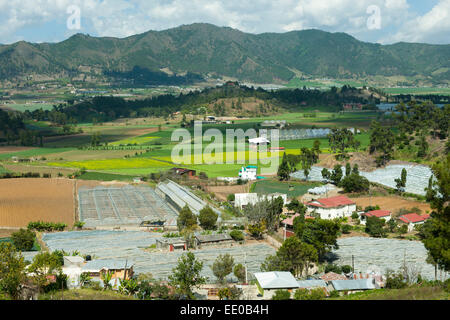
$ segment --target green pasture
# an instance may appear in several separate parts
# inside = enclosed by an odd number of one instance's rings
[[[36,148],[32,149],[23,151],[8,153],[0,154],[0,160],[9,160],[11,157],[16,156],[20,158],[27,158],[39,156],[43,156],[55,153],[60,153],[68,151],[73,150],[73,148]]]

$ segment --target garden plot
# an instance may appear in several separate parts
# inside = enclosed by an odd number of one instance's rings
[[[58,250],[64,250],[69,253],[77,250],[82,254],[88,254],[93,255],[95,259],[116,259],[127,260],[134,265],[134,270],[137,274],[142,273],[150,273],[156,278],[166,279],[172,273],[172,269],[177,265],[179,257],[185,252],[181,251],[177,252],[152,252],[144,251],[144,249],[155,243],[160,234],[144,232],[114,231],[98,231],[85,231],[44,234],[43,240],[51,251]],[[250,273],[259,272],[261,264],[267,256],[275,253],[275,249],[264,243],[241,245],[236,245],[232,247],[214,248],[210,248],[192,251],[198,259],[204,262],[203,275],[213,279],[214,277],[210,268],[219,254],[224,254],[228,253],[233,256],[235,263],[242,263],[246,262],[250,278]]]
[[[401,172],[404,167],[407,171],[407,181],[405,191],[411,193],[421,195],[425,195],[425,189],[428,185],[428,179],[432,176],[432,172],[430,168],[425,166],[412,164],[410,165],[390,165],[384,168],[378,169],[372,172],[365,172],[361,171],[359,175],[366,177],[371,182],[377,183],[392,188],[396,188],[395,179],[401,178]],[[313,181],[323,181],[322,172],[323,168],[314,166],[311,170],[308,180]],[[290,175],[294,178],[301,179],[305,179],[303,171],[298,171]],[[345,176],[345,167],[342,167],[343,172]]]
[[[112,226],[127,225],[138,225],[143,221],[152,221],[157,220],[171,222],[175,221],[177,214],[167,203],[156,194],[154,190],[148,187],[133,187],[128,185],[122,188],[112,187],[98,187],[91,189],[80,188],[78,193],[79,213],[80,221],[86,222],[86,227]]]
[[[352,255],[354,256],[355,272],[369,273],[373,271],[377,273],[385,274],[386,270],[390,269],[396,272],[399,270],[405,261],[407,265],[414,265],[420,269],[420,273],[424,278],[434,280],[434,267],[426,262],[427,255],[427,251],[421,242],[415,241],[392,239],[383,239],[360,237],[352,237],[338,240],[339,249],[332,252],[338,255],[338,260],[334,262],[340,265],[352,265]]]

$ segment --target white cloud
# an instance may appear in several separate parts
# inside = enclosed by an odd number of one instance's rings
[[[450,0],[441,0],[427,13],[425,15],[417,17],[407,22],[401,27],[399,31],[392,36],[387,38],[390,41],[420,42],[443,43],[450,44]]]
[[[101,0],[0,0],[0,20],[7,22],[0,25],[0,43],[15,41],[23,28],[39,26],[56,21],[63,29],[68,17],[66,10],[69,5],[77,5],[81,8],[82,27],[81,32],[104,36],[124,37],[150,30],[161,30],[195,22],[204,22],[222,26],[229,26],[250,33],[281,32],[313,28],[336,32],[346,32],[362,40],[387,42],[406,41],[449,42],[448,35],[450,31],[450,18],[449,14],[450,0],[442,0],[429,12],[421,17],[413,14],[413,6],[406,0],[286,0],[255,0],[251,1],[233,0]],[[381,20],[381,30],[369,30],[367,26],[369,15],[365,12],[371,4],[380,8]],[[41,34],[35,37],[46,38]]]

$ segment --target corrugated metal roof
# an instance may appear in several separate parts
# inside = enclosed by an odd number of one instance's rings
[[[301,288],[312,288],[323,287],[327,287],[327,285],[325,281],[321,280],[305,280],[301,281],[297,281],[298,287]]]
[[[271,272],[253,273],[260,286],[264,289],[284,289],[297,288],[298,286],[297,280],[294,277],[290,272],[281,272],[275,271],[277,272]]]
[[[331,281],[331,283],[335,290],[339,291],[354,290],[365,290],[376,289],[376,287],[374,283],[374,279],[359,279],[355,280],[335,280]]]
[[[124,269],[126,264],[127,268],[129,268],[134,265],[134,263],[130,261],[121,260],[109,259],[107,260],[95,260],[89,261],[82,267],[82,271],[98,271],[102,269],[113,270],[117,270]]]
[[[201,242],[206,242],[221,241],[232,240],[232,237],[228,234],[227,234],[223,233],[225,234],[220,234],[202,235],[196,235],[197,240]]]

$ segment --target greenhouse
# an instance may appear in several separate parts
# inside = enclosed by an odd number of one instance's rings
[[[137,187],[127,186],[122,188],[112,188],[98,187],[91,189],[87,189],[81,188],[78,193],[79,213],[80,221],[86,222],[84,226],[94,228],[100,226],[137,225],[144,221],[152,221],[157,220],[172,223],[176,220],[177,214],[167,203],[156,194],[154,190],[148,187]]]
[[[421,195],[425,195],[425,189],[428,185],[429,178],[432,176],[432,172],[430,168],[425,166],[412,164],[410,165],[389,165],[384,168],[377,169],[371,172],[366,172],[360,171],[360,175],[366,177],[371,182],[377,183],[392,188],[396,188],[395,179],[401,178],[401,173],[404,167],[407,172],[407,180],[405,190],[405,192]],[[315,166],[311,168],[308,178],[309,181],[323,181],[322,172],[323,168]],[[302,170],[290,175],[294,178],[305,180],[305,176]],[[342,167],[342,170],[345,176],[345,167]]]
[[[172,269],[177,265],[178,259],[185,251],[169,252],[161,252],[159,251],[151,252],[143,250],[156,243],[156,239],[161,238],[161,234],[145,232],[115,231],[104,231],[96,230],[94,231],[77,231],[57,233],[49,233],[43,235],[43,240],[51,251],[58,250],[63,250],[70,253],[78,250],[82,255],[89,254],[95,259],[117,259],[133,261],[135,274],[144,273],[151,273],[155,278],[166,279],[172,273]],[[220,250],[213,247],[192,251],[195,255],[195,257],[204,263],[203,271],[203,275],[208,277],[214,279],[211,267],[218,255],[228,253],[233,256],[235,263],[246,263],[248,268],[249,274],[260,271],[261,264],[265,259],[267,255],[271,255],[275,253],[275,249],[268,245],[263,243],[243,245],[236,244],[229,247],[221,247]]]
[[[317,129],[292,129],[280,130],[279,137],[280,141],[293,140],[310,139],[327,137],[328,134],[331,133],[331,130],[327,128],[321,128]]]

